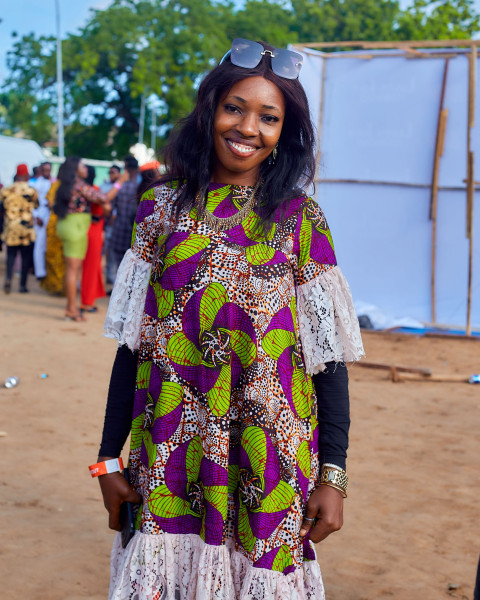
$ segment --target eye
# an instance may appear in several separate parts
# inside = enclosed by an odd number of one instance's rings
[[[224,107],[225,111],[229,113],[240,113],[240,109],[237,106],[229,104],[225,104]]]
[[[262,118],[263,121],[269,124],[274,124],[278,122],[279,122],[279,118],[277,116],[271,115],[264,115]]]

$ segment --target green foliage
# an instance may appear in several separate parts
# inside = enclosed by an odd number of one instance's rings
[[[154,104],[160,113],[157,122],[160,131],[159,148],[163,144],[172,126],[192,109],[197,86],[203,76],[221,57],[234,37],[265,40],[278,47],[297,42],[364,40],[450,39],[472,37],[480,28],[479,15],[475,13],[473,0],[414,0],[411,6],[402,10],[398,0],[247,0],[242,5],[228,0],[113,0],[108,9],[92,11],[90,20],[77,34],[68,36],[62,43],[67,153],[99,158],[124,155],[138,137],[141,96],[147,98],[145,141],[149,141],[150,109]],[[9,74],[0,95],[0,132],[25,135],[42,144],[56,138],[56,46],[54,38],[30,34],[15,41],[7,59]]]
[[[441,2],[429,0],[414,0],[413,4],[399,16],[396,31],[396,39],[408,40],[413,39],[419,40],[426,39],[469,39],[480,30],[480,15],[475,13],[473,0],[442,0]]]
[[[392,39],[392,33],[395,21],[400,11],[398,0],[291,0],[296,17],[294,27],[301,42],[321,42],[359,40],[385,40]]]

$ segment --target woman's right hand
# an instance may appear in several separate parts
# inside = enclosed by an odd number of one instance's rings
[[[109,514],[109,528],[115,530],[120,531],[121,529],[119,520],[121,504],[126,501],[139,504],[142,500],[141,496],[131,487],[120,472],[109,473],[98,477],[105,506]]]

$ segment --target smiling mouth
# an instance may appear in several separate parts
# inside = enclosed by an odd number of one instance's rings
[[[239,156],[250,156],[254,154],[258,149],[257,147],[249,145],[242,144],[231,140],[226,138],[226,143],[233,153]]]

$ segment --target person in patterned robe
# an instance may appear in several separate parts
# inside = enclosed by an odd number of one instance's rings
[[[35,239],[34,220],[33,214],[38,205],[38,194],[28,183],[29,178],[28,167],[24,164],[19,164],[17,168],[14,184],[0,190],[0,202],[4,216],[4,224],[2,238],[6,245],[7,252],[6,271],[4,286],[5,293],[10,293],[14,264],[17,255],[20,251],[21,257],[20,293],[28,293],[27,284],[28,273],[33,261],[33,247]]]
[[[305,93],[297,78],[301,55],[243,40],[235,40],[231,52],[200,84],[195,110],[185,119],[165,151],[166,176],[142,195],[133,230],[132,245],[121,262],[105,322],[106,333],[120,342],[111,377],[99,463],[91,468],[93,475],[107,468],[99,478],[111,529],[120,529],[119,512],[124,501],[139,503],[133,539],[114,539],[109,600],[145,599],[180,600],[311,600],[324,598],[323,583],[313,544],[341,527],[346,484],[345,461],[348,436],[348,394],[345,362],[359,360],[364,351],[349,288],[336,260],[330,231],[321,209],[306,192],[315,174],[314,134]],[[129,463],[132,486],[121,476],[118,458],[131,431]],[[257,51],[256,64],[242,51]]]

